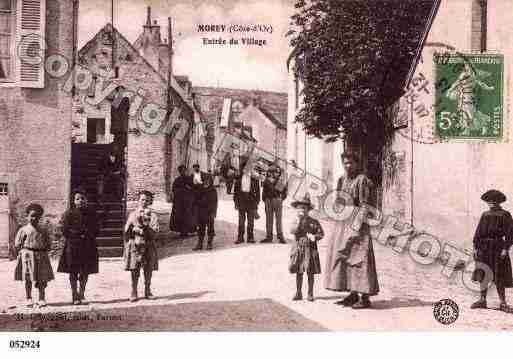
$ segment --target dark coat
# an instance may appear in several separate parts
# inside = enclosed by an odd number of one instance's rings
[[[200,197],[204,187],[203,184],[196,184],[194,182],[194,174],[191,174],[190,177],[191,188],[194,195],[195,203],[199,200]],[[200,172],[200,175],[202,183],[204,183],[211,175],[209,174],[204,172]]]
[[[265,201],[268,199],[279,198],[283,200],[285,200],[287,196],[287,185],[282,188],[274,181],[273,181],[268,178],[266,178],[263,183],[262,190],[262,200]]]
[[[121,156],[117,155],[116,154],[114,162],[111,162],[110,157],[110,155],[105,155],[107,156],[103,157],[99,164],[99,172],[103,175],[107,177],[111,175],[115,172],[120,172],[120,173],[124,171],[123,162]]]
[[[218,197],[216,188],[213,185],[205,189],[204,187],[200,189],[197,200],[198,210],[198,221],[201,223],[206,223],[209,218],[215,218],[217,215],[218,201]]]
[[[321,267],[318,249],[317,245],[317,241],[321,240],[324,236],[324,232],[321,225],[316,219],[306,216],[295,227],[291,228],[291,231],[295,236],[296,241],[292,244],[289,265],[289,271],[292,273],[302,273],[317,274],[321,273]],[[315,241],[311,241],[307,236],[307,234],[313,234],[315,237]]]
[[[58,266],[57,272],[91,274],[98,273],[98,253],[96,240],[100,227],[100,220],[94,208],[86,207],[81,209],[75,208],[69,210],[65,212],[62,218],[62,229],[65,240],[64,248]]]
[[[504,257],[499,256],[503,250],[508,251],[513,243],[513,220],[511,214],[507,211],[499,207],[500,208],[490,210],[483,213],[476,230],[473,241],[475,253],[475,259],[487,265],[493,273],[493,280],[497,286],[501,286],[507,288],[513,287],[513,280],[511,264],[509,253]],[[473,275],[473,281],[481,281],[484,275],[483,271],[477,268]]]
[[[251,177],[250,192],[246,193],[241,191],[241,185],[242,175],[239,175],[236,179],[234,185],[234,201],[237,208],[244,209],[251,209],[256,210],[260,201],[260,185],[258,179]]]
[[[174,181],[172,186],[173,196],[173,206],[170,221],[170,230],[182,233],[189,233],[194,231],[196,226],[193,210],[194,195],[192,189],[192,176],[179,176]]]

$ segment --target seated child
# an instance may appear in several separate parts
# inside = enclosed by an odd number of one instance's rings
[[[18,252],[16,269],[15,270],[15,280],[20,281],[25,281],[25,285],[27,306],[33,306],[32,293],[32,283],[39,291],[39,300],[37,304],[40,308],[46,306],[45,291],[48,282],[54,279],[54,276],[48,254],[50,247],[50,241],[48,235],[42,231],[39,226],[39,222],[43,214],[43,208],[38,204],[32,203],[26,209],[28,223],[18,230],[15,240],[15,248]]]

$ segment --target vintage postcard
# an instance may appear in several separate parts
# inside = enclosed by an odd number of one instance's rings
[[[510,110],[513,22],[513,1],[445,0],[0,0],[0,332],[217,332],[496,331],[513,329],[513,280],[511,257],[513,238],[513,176]],[[40,347],[39,341],[20,336],[8,341],[11,350]]]

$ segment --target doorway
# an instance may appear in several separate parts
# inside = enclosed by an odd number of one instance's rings
[[[105,118],[87,118],[87,143],[96,143],[100,144],[105,143]]]

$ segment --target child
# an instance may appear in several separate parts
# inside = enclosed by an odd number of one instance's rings
[[[135,249],[136,257],[138,261],[143,261],[146,252],[147,246],[147,239],[148,235],[147,230],[149,227],[151,220],[151,210],[147,208],[145,209],[141,209],[137,218],[136,225],[132,229],[134,240]]]
[[[89,275],[97,273],[99,268],[98,259],[98,253],[96,240],[100,227],[100,221],[95,209],[87,205],[86,193],[81,189],[73,190],[72,197],[72,207],[63,214],[62,221],[63,234],[65,238],[64,248],[58,266],[58,272],[69,273],[69,278],[72,295],[72,303],[76,305],[82,304],[85,300],[85,290]],[[77,280],[80,286],[77,292]]]
[[[202,250],[205,233],[207,231],[208,238],[206,250],[211,250],[213,247],[213,238],[215,235],[214,223],[217,212],[218,202],[217,190],[213,184],[213,179],[211,175],[205,175],[205,178],[203,182],[203,187],[200,191],[197,198],[198,208],[198,220],[199,224],[198,237],[198,242],[196,246],[193,250]]]
[[[509,288],[513,287],[513,280],[511,262],[509,255],[509,250],[513,242],[513,220],[511,214],[507,211],[501,208],[500,204],[506,201],[506,197],[502,192],[492,189],[482,195],[481,199],[487,203],[490,209],[483,213],[480,220],[474,236],[474,246],[476,265],[476,269],[473,274],[473,280],[481,283],[481,299],[471,305],[471,309],[487,308],[486,298],[489,281],[485,280],[486,272],[491,275],[491,279],[495,283],[500,300],[500,310],[507,312],[511,312],[511,307],[507,306],[505,295],[505,288]],[[486,271],[482,269],[484,267]]]
[[[293,244],[290,257],[289,269],[290,273],[296,273],[296,282],[297,288],[296,293],[292,300],[302,300],[302,289],[303,273],[307,272],[308,280],[308,300],[313,301],[314,274],[321,274],[320,261],[317,245],[317,241],[323,238],[324,234],[323,230],[319,222],[308,215],[308,212],[314,208],[307,193],[303,200],[293,202],[291,205],[297,209],[297,220],[292,224],[291,233],[295,235],[296,240]]]
[[[15,280],[21,281],[25,281],[25,285],[27,304],[29,307],[33,306],[32,293],[32,283],[39,291],[39,297],[38,306],[42,307],[46,306],[45,295],[45,289],[48,282],[54,279],[53,271],[49,260],[48,251],[50,248],[50,241],[48,235],[41,230],[39,226],[39,222],[44,212],[42,207],[38,204],[32,203],[26,209],[28,224],[20,228],[17,233],[15,240],[15,247],[18,253],[17,264],[15,271]]]
[[[154,299],[151,288],[152,271],[158,270],[158,256],[156,244],[156,235],[159,230],[158,217],[149,207],[153,202],[153,194],[148,191],[142,191],[139,195],[139,201],[138,208],[129,215],[125,228],[125,241],[124,254],[125,270],[131,271],[131,292],[130,301],[135,302],[138,298],[137,288],[141,269],[143,269],[145,284],[145,298],[150,299]]]

